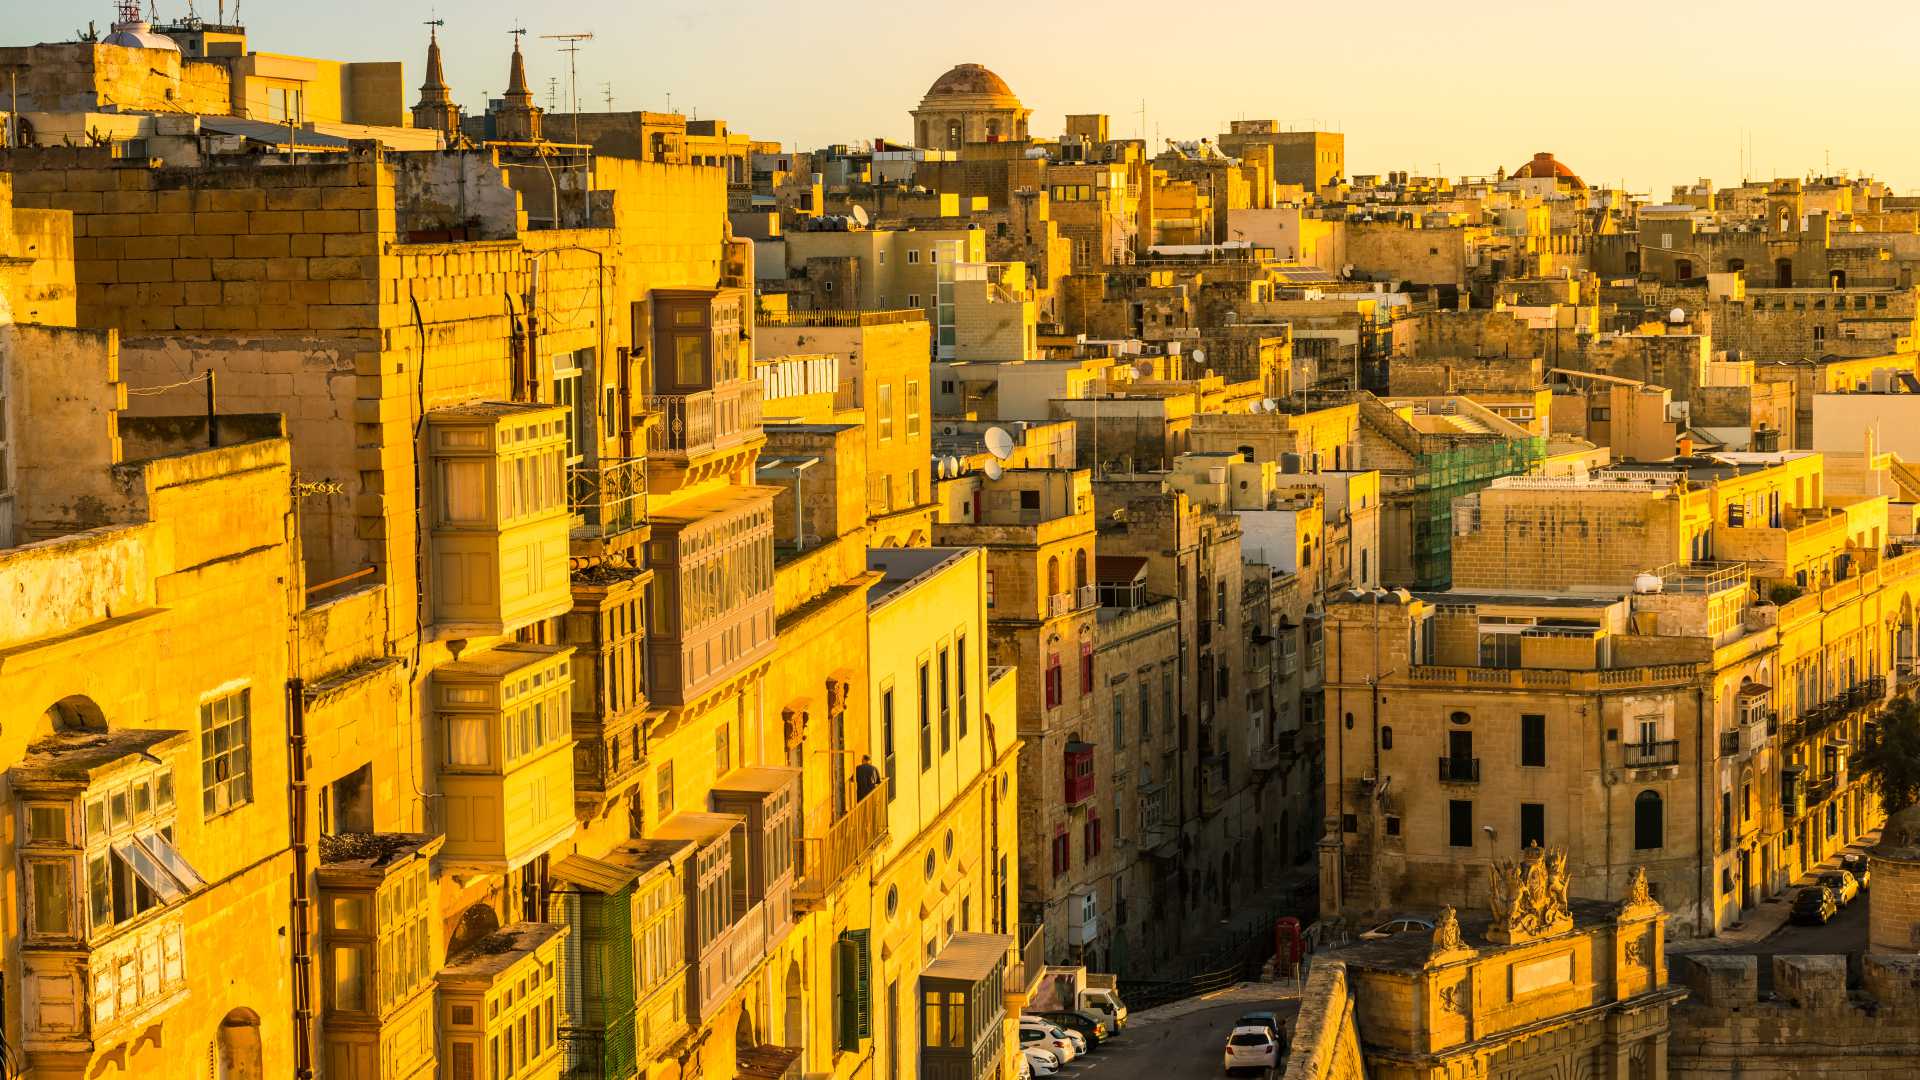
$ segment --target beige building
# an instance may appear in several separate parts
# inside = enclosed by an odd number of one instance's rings
[[[1027,142],[1030,110],[1024,107],[1004,80],[980,64],[968,63],[953,67],[934,82],[912,113],[916,147],[958,150],[970,143]]]

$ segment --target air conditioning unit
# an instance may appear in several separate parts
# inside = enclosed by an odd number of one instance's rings
[[[1068,917],[1068,941],[1071,946],[1085,946],[1095,943],[1099,936],[1097,892],[1090,886],[1080,886],[1071,891],[1067,899]]]

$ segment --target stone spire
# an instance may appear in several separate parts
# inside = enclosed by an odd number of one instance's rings
[[[494,113],[494,137],[504,141],[537,141],[541,138],[540,123],[542,111],[533,104],[533,96],[528,86],[524,60],[519,40],[524,31],[515,30],[508,86],[498,107]]]
[[[453,103],[451,91],[445,80],[436,26],[430,33],[425,80],[420,89],[420,100],[411,110],[415,128],[440,130],[450,141],[458,136],[460,119],[458,107]]]

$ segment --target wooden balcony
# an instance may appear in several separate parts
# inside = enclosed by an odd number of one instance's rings
[[[886,790],[883,784],[869,792],[844,815],[827,826],[825,836],[802,838],[798,854],[799,876],[794,893],[796,903],[808,910],[817,910],[837,886],[862,865],[887,834]]]
[[[575,518],[571,536],[576,540],[604,540],[644,528],[647,523],[647,475],[645,458],[603,458],[596,462],[567,466],[569,508]]]
[[[1645,768],[1671,766],[1679,763],[1679,740],[1653,740],[1622,743],[1622,761],[1627,768]]]

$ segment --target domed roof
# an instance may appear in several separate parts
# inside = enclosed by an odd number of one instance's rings
[[[962,63],[952,68],[937,79],[927,91],[926,97],[968,95],[1015,96],[1008,84],[995,73],[981,65],[973,63]]]
[[[170,38],[152,31],[144,20],[114,22],[110,32],[101,43],[130,48],[179,51],[179,46]]]
[[[1870,852],[1876,858],[1920,862],[1920,803],[1891,815],[1883,825],[1879,842]]]
[[[1512,176],[1516,178],[1550,178],[1567,181],[1574,187],[1583,189],[1587,187],[1586,183],[1566,166],[1559,162],[1550,152],[1541,152],[1535,154],[1531,160],[1514,171]]]

